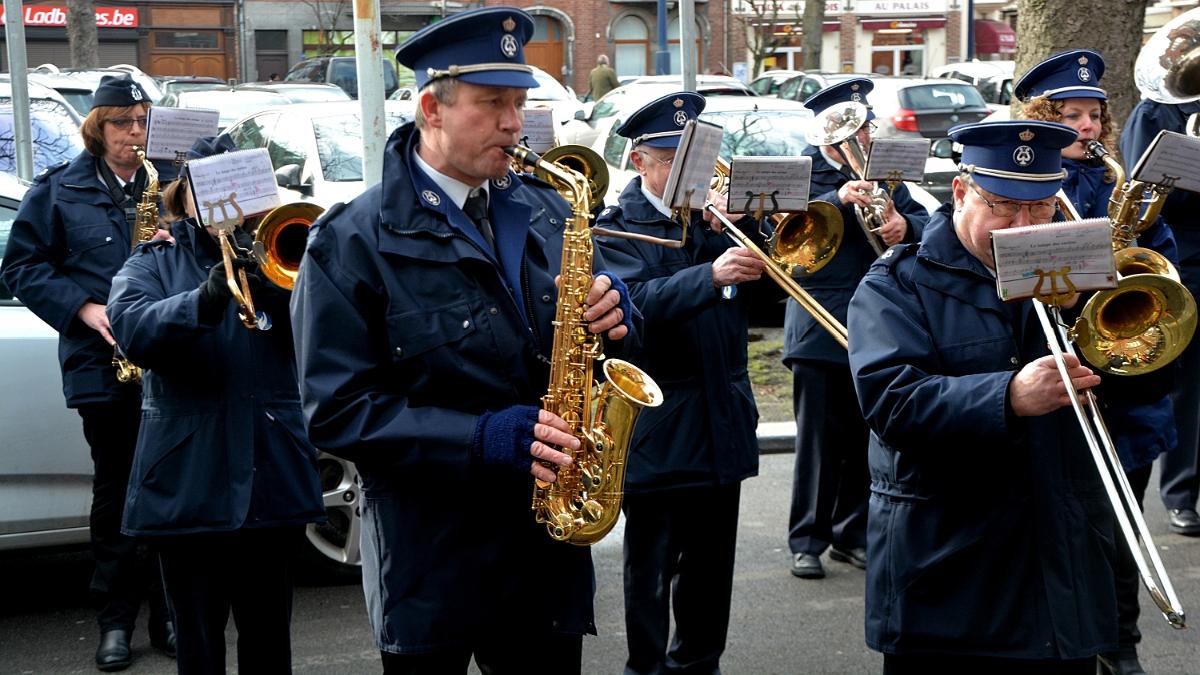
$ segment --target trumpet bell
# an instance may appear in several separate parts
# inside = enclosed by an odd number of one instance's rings
[[[1175,104],[1200,100],[1200,7],[1179,15],[1157,30],[1141,49],[1135,63],[1135,83],[1142,95],[1157,102]]]
[[[844,226],[840,211],[830,203],[822,201],[813,201],[808,204],[808,212],[790,213],[776,222],[775,231],[768,243],[768,253],[773,260],[782,266],[789,275],[810,275],[820,270],[834,258],[844,237]]]
[[[306,247],[309,228],[325,209],[312,203],[300,202],[280,206],[268,213],[259,224],[255,238],[255,252],[260,264],[260,270],[269,281],[286,290],[293,290],[303,254]]]
[[[1106,372],[1119,375],[1137,375],[1152,372],[1168,364],[1181,354],[1195,333],[1197,321],[1196,303],[1190,292],[1178,282],[1156,274],[1134,274],[1121,279],[1116,289],[1096,293],[1086,304],[1074,330],[1081,354],[1089,363]]]
[[[602,203],[609,186],[609,173],[605,162],[598,153],[586,146],[574,144],[567,144],[551,148],[541,155],[543,160],[563,166],[584,176],[589,185],[590,203],[596,204]],[[556,183],[539,174],[535,171],[536,177],[552,184]]]

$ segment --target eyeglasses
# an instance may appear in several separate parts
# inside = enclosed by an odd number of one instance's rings
[[[660,165],[665,166],[671,166],[673,163],[675,156],[675,154],[665,160],[654,156],[649,153],[645,151],[641,151],[641,154],[645,157],[652,159]]]
[[[998,218],[1014,218],[1023,207],[1027,207],[1031,218],[1037,220],[1046,220],[1052,218],[1057,210],[1057,202],[1036,202],[1030,203],[1026,202],[1002,201],[992,202],[980,192],[973,182],[969,182],[970,187],[990,209],[992,214]]]
[[[866,128],[869,134],[873,136],[876,132],[878,128],[877,124],[872,121],[867,123]]]
[[[142,129],[147,128],[148,122],[148,116],[142,116],[135,118],[116,118],[107,120],[107,123],[121,130],[128,130],[136,122]]]

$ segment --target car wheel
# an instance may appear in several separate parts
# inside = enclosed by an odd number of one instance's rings
[[[349,461],[323,453],[317,459],[327,523],[306,525],[307,544],[306,551],[308,561],[314,570],[340,581],[349,581],[358,578],[361,566],[360,543],[361,517],[361,482],[355,465]]]

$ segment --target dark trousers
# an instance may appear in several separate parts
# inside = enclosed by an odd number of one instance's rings
[[[1139,595],[1142,585],[1141,578],[1133,557],[1118,526],[1114,535],[1116,543],[1116,558],[1114,562],[1118,616],[1118,628],[1119,644],[1123,651],[1132,656],[1136,651],[1136,645],[1141,641],[1141,634],[1137,626],[1140,614]],[[1142,509],[1144,496],[1153,468],[1152,464],[1130,471],[1126,471],[1126,475],[1137,502],[1138,508]]]
[[[792,500],[789,521],[789,545],[791,552],[819,555],[831,545],[846,549],[865,547],[869,480],[867,460],[869,433],[860,411],[849,366],[817,361],[797,361],[792,364],[794,378],[793,399],[797,427]]]
[[[1094,675],[1096,667],[1095,657],[1067,660],[1035,660],[949,655],[902,655],[884,654],[883,675],[929,675],[933,673],[958,673],[976,675]]]
[[[1200,492],[1200,419],[1200,380],[1195,375],[1200,369],[1200,340],[1192,340],[1180,358],[1181,366],[1172,398],[1178,434],[1178,444],[1160,457],[1160,495],[1165,509],[1195,509]]]
[[[505,640],[497,640],[479,645],[474,648],[428,654],[400,654],[380,652],[385,675],[450,675],[467,673],[470,661],[473,655],[482,675],[523,675],[534,672],[576,675],[580,674],[582,635],[549,634],[536,636],[524,635]]]
[[[674,673],[719,673],[719,660],[725,648],[729,621],[741,483],[714,487],[686,488],[643,494],[627,494],[624,498],[624,584],[626,629],[629,654],[625,674]],[[668,645],[672,602],[674,607],[675,635]]]
[[[157,562],[153,553],[148,556],[140,554],[137,540],[121,534],[122,515],[140,421],[140,399],[83,404],[78,409],[93,463],[93,494],[90,515],[90,535],[95,567],[90,586],[91,596],[98,609],[97,619],[101,632],[117,629],[132,631],[142,600],[148,593],[152,623],[157,624],[168,619]]]
[[[292,604],[294,558],[303,539],[303,525],[279,528],[243,529],[231,532],[198,534],[163,537],[160,546],[163,576],[174,614],[177,640],[177,666],[179,675],[225,673],[225,628],[231,612],[238,632],[237,646],[238,668],[240,673],[270,674],[291,673],[290,627]]]

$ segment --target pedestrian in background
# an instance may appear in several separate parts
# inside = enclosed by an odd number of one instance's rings
[[[594,101],[598,100],[612,90],[620,86],[615,72],[609,65],[608,55],[602,54],[597,57],[597,65],[589,72],[589,97]]]

